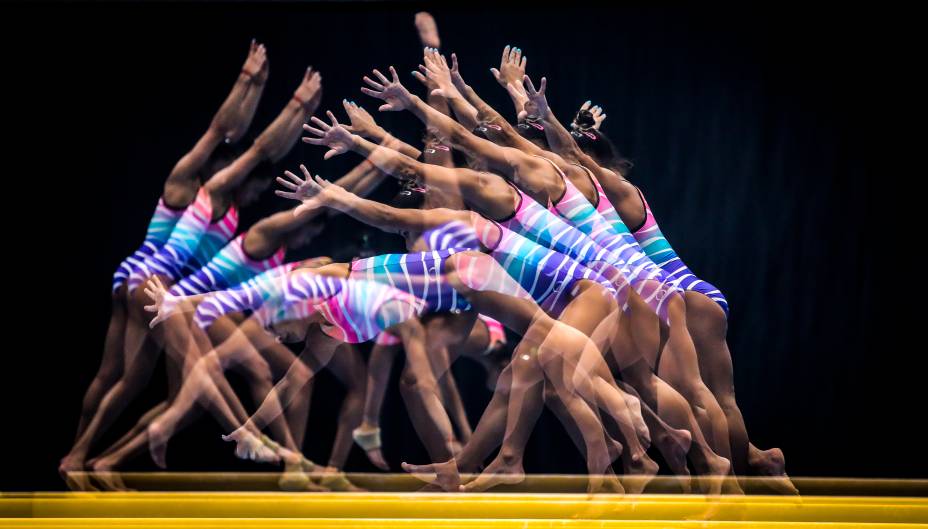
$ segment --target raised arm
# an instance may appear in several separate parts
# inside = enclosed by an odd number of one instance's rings
[[[433,105],[433,99],[445,101],[445,106],[451,109],[458,121],[469,130],[473,130],[479,123],[478,111],[462,95],[450,81],[439,83],[440,77],[429,74],[429,63],[443,58],[435,48],[425,47],[423,55],[424,65],[419,65],[419,72],[413,71],[412,75],[426,86],[430,105],[442,112],[442,109]],[[450,115],[447,111],[442,113]]]
[[[272,162],[277,162],[286,155],[296,142],[300,133],[300,127],[316,109],[321,98],[321,75],[310,67],[306,71],[302,80],[291,100],[280,114],[255,141],[263,156]]]
[[[522,87],[522,80],[526,71],[527,57],[522,55],[521,49],[507,45],[502,52],[501,64],[499,69],[493,68],[490,69],[494,77],[501,86],[507,90],[514,104],[517,118],[520,115],[528,98],[524,90],[509,90],[507,85],[512,84],[518,87]],[[470,89],[472,97],[479,101],[480,105],[492,109],[476,96],[477,95]],[[456,68],[456,61],[453,56],[453,60]]]
[[[253,117],[255,108],[260,97],[263,84],[266,79],[266,69],[267,61],[265,48],[253,40],[245,64],[229,94],[220,107],[207,130],[190,151],[180,158],[173,168],[164,186],[164,196],[168,205],[179,207],[190,203],[195,195],[199,186],[198,171],[206,164],[216,147],[225,140],[235,141],[241,137],[247,129]],[[265,77],[260,77],[263,68]]]
[[[307,225],[323,213],[324,209],[320,209],[294,214],[293,210],[281,211],[259,221],[249,229],[245,242],[246,249],[250,255],[268,255],[284,244],[287,235]],[[335,182],[339,186],[360,196],[365,196],[382,180],[379,170],[368,162],[363,162]]]
[[[304,137],[303,141],[307,143],[326,146],[330,149],[324,154],[325,159],[351,150],[363,156],[385,173],[402,180],[415,180],[442,192],[459,194],[466,202],[479,208],[486,214],[500,219],[511,213],[513,205],[511,197],[512,189],[500,176],[464,168],[447,168],[418,162],[396,151],[389,147],[389,137],[384,145],[376,145],[356,135],[352,135],[340,125],[332,112],[327,112],[333,124],[328,124],[317,118],[311,120],[319,129],[305,124],[304,129],[318,137]],[[391,99],[393,103],[388,103],[382,107],[400,103],[395,99]]]
[[[244,135],[251,123],[257,107],[264,90],[269,73],[269,63],[267,59],[266,50],[263,44],[257,44],[253,38],[251,50],[240,75],[247,76],[248,83],[245,92],[239,104],[235,109],[234,115],[236,121],[230,126],[226,135],[227,141],[236,142]]]
[[[547,102],[545,93],[547,82],[543,76],[537,91],[529,76],[525,75],[523,80],[526,93],[528,99],[525,112],[538,118],[544,128],[546,139],[551,150],[569,162],[578,163],[591,170],[600,182],[617,177],[615,173],[609,169],[601,166],[590,156],[583,151],[576,142],[572,135],[559,121],[551,110]]]
[[[368,77],[363,78],[371,88],[361,88],[362,92],[385,102],[380,108],[381,111],[408,110],[418,117],[433,132],[456,148],[486,162],[491,170],[499,171],[509,176],[519,172],[521,176],[529,180],[525,183],[534,188],[541,184],[530,181],[533,171],[539,167],[539,161],[516,149],[499,146],[490,141],[476,136],[460,124],[432,108],[420,98],[410,93],[400,82],[394,68],[390,66],[392,79],[388,79],[376,69],[373,74],[381,81],[377,82]],[[426,66],[429,77],[435,79],[445,96],[455,89],[450,81],[449,70],[442,56],[428,57]]]
[[[456,55],[452,53],[452,65],[450,69],[451,79],[457,89],[476,110],[479,120],[489,126],[495,126],[496,134],[502,144],[516,148],[530,154],[541,155],[543,150],[520,135],[516,129],[498,112],[478,96],[474,90],[464,81],[460,73]],[[519,70],[517,65],[510,63],[501,66],[498,80],[508,80],[524,70]],[[510,91],[510,95],[516,104],[517,114],[523,110],[525,99],[516,92]],[[521,49],[518,53],[520,60],[519,64],[525,64],[527,58],[521,56]],[[504,57],[513,53],[507,54],[504,49]],[[517,77],[521,80],[522,76]]]
[[[350,125],[343,126],[348,130],[353,133],[377,143],[383,143],[387,138],[391,138],[390,143],[398,151],[414,159],[418,158],[421,154],[420,150],[393,137],[384,129],[377,124],[372,115],[363,108],[354,102],[343,99],[343,106],[350,120]]]
[[[313,177],[305,166],[301,164],[300,168],[305,178],[301,178],[290,171],[285,172],[287,179],[277,177],[278,184],[290,191],[276,190],[278,196],[300,201],[302,205],[296,210],[302,214],[325,207],[336,209],[366,224],[390,233],[420,232],[432,227],[457,219],[468,214],[458,211],[440,209],[434,210],[405,209],[395,208],[384,204],[359,197],[338,185],[330,183],[318,176]]]
[[[208,190],[215,201],[218,197],[229,193],[240,185],[254,168],[263,160],[278,161],[291,149],[298,139],[302,125],[318,104],[321,91],[321,75],[308,68],[300,85],[295,92],[293,97],[278,116],[255,140],[254,144],[231,164],[216,173],[204,186]]]

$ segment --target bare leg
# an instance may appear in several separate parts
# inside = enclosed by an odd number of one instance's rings
[[[400,349],[398,345],[389,345],[374,344],[368,361],[366,390],[362,421],[358,428],[358,434],[369,434],[379,431],[380,414],[393,363]],[[365,450],[368,459],[377,467],[388,472],[389,466],[383,456],[380,446],[376,446]]]
[[[74,441],[81,437],[99,405],[107,389],[117,382],[123,370],[123,346],[125,338],[125,328],[128,315],[125,296],[125,286],[113,294],[111,318],[107,331],[101,363],[97,373],[87,390],[82,403],[81,415]]]

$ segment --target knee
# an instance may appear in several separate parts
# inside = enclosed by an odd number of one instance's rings
[[[409,392],[437,392],[438,388],[434,377],[424,373],[417,373],[416,370],[406,368],[403,373],[400,380],[401,387]]]
[[[241,368],[246,371],[249,376],[254,380],[269,383],[272,379],[272,374],[270,366],[262,357],[255,355],[246,359],[241,364]]]

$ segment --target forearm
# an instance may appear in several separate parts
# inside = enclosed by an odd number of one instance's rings
[[[238,108],[238,125],[232,132],[227,133],[227,137],[233,142],[238,140],[243,136],[250,126],[254,117],[257,106],[263,94],[266,83],[258,83],[252,80],[247,87],[247,91]]]
[[[258,409],[246,422],[245,427],[255,427],[259,432],[283,413],[286,408],[300,392],[301,388],[310,381],[304,377],[301,381],[297,373],[305,368],[300,364],[303,360],[295,360],[283,377],[268,394]]]
[[[460,98],[454,98],[448,102],[452,110],[457,121],[469,130],[473,130],[480,122],[479,115],[477,109],[464,99]]]
[[[422,223],[412,218],[420,215],[419,211],[409,210],[399,210],[378,202],[365,199],[348,192],[339,192],[338,197],[329,204],[330,207],[348,215],[363,223],[390,233],[395,233],[407,229],[419,229]]]
[[[385,129],[379,127],[375,130],[370,131],[364,136],[370,141],[381,144],[389,143],[389,147],[413,159],[418,159],[421,154],[420,150],[389,134]]]
[[[579,147],[571,134],[557,119],[553,112],[549,110],[545,116],[543,116],[541,122],[544,127],[546,138],[551,151],[563,157],[569,161],[576,162],[581,161],[580,158],[585,155]]]
[[[436,130],[437,135],[449,141],[457,147],[468,148],[464,143],[472,135],[471,131],[451,118],[434,109],[419,97],[413,96],[409,110],[424,124],[431,129]],[[455,101],[463,101],[459,98],[454,98],[449,102],[453,109],[456,105]]]
[[[255,145],[265,158],[273,162],[277,161],[284,157],[298,140],[302,130],[302,125],[308,118],[311,112],[295,99],[291,99],[281,113],[255,140]]]
[[[246,121],[250,121],[251,117],[244,114],[242,106],[249,92],[252,88],[253,78],[242,71],[235,82],[232,89],[213,118],[210,127],[215,130],[225,138],[230,137],[235,133],[242,134],[247,127]]]

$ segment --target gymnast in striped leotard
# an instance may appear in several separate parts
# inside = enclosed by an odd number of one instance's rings
[[[474,144],[490,151],[488,162],[511,172],[516,159],[525,160],[523,171],[512,175],[515,182],[530,182],[535,170],[542,168],[552,169],[547,163],[513,149],[504,149],[475,137],[445,116],[433,111],[419,99],[408,93],[396,79],[390,80],[380,75],[381,84],[371,80],[366,80],[376,90],[364,89],[369,94],[389,102],[386,106],[397,110],[408,108],[432,127],[440,129],[457,146],[461,142],[469,153],[475,150]],[[450,193],[460,192],[472,207],[481,207],[480,213],[490,218],[505,219],[512,215],[516,198],[510,198],[513,194],[512,188],[495,175],[462,169],[452,170],[437,168],[426,177],[426,184]],[[419,166],[413,161],[382,156],[388,149],[371,144],[362,139],[346,134],[335,141],[328,141],[324,138],[304,140],[333,147],[329,154],[343,152],[346,147],[368,157],[373,162],[389,173],[407,178],[421,173]],[[700,449],[704,456],[699,459],[707,463],[700,466],[703,472],[715,474],[726,471],[721,468],[728,464],[710,451],[701,442]],[[339,127],[329,127],[316,121],[316,125],[324,129],[310,129],[314,134],[321,135],[336,132]],[[651,374],[652,379],[646,379],[639,391],[653,387],[656,380]],[[696,427],[692,420],[677,425],[694,432]],[[677,332],[670,334],[682,340],[679,325],[686,321],[681,312]],[[656,391],[651,390],[644,392],[652,402],[656,402]],[[661,392],[673,390],[661,386]],[[555,178],[564,186],[558,175],[554,173]],[[677,397],[684,406],[686,401]],[[577,251],[568,248],[564,251]],[[682,330],[685,336],[685,326]]]
[[[596,306],[593,290],[576,295],[574,284],[596,278],[592,283],[606,293],[605,298],[610,299],[609,284],[566,256],[545,249],[473,213],[449,210],[430,210],[426,216],[419,210],[400,210],[368,201],[363,202],[370,208],[360,208],[356,201],[362,200],[341,190],[339,195],[346,200],[317,203],[339,209],[363,221],[391,231],[402,232],[411,247],[412,242],[421,238],[448,247],[441,251],[423,252],[414,256],[379,257],[362,262],[361,269],[377,268],[376,260],[396,263],[391,267],[381,268],[383,276],[394,277],[391,284],[413,285],[421,289],[416,293],[421,296],[430,291],[437,296],[438,289],[428,283],[423,285],[416,275],[410,280],[411,272],[429,271],[426,277],[434,277],[436,287],[442,270],[448,270],[446,256],[457,258],[457,270],[471,276],[463,280],[480,290],[490,285],[507,284],[493,278],[492,271],[509,272],[522,288],[536,302],[554,311],[572,295],[574,301],[585,295],[586,303],[577,303],[576,307],[588,310]],[[479,223],[483,240],[478,240],[475,232],[458,237],[453,233],[423,232],[429,226],[441,226],[462,218]],[[518,332],[525,332],[526,327],[497,307],[481,307],[481,313],[485,310],[494,311],[486,314],[498,318]],[[484,262],[473,275],[471,264],[486,254],[474,252],[476,240],[480,248],[498,261],[499,266],[488,267]],[[290,181],[279,179],[283,186],[293,189],[308,184],[289,172]],[[295,193],[277,192],[284,197],[299,198]],[[603,318],[607,317],[609,311],[607,303]],[[633,423],[625,416],[624,425]],[[352,271],[360,267],[353,263]],[[634,432],[630,437],[637,441]],[[513,420],[520,415],[514,413]],[[576,306],[572,301],[568,306]]]
[[[267,75],[266,51],[263,46],[253,41],[244,65],[229,95],[220,108],[207,131],[190,151],[177,162],[166,182],[143,243],[139,249],[120,264],[113,277],[112,290],[112,312],[100,368],[84,397],[81,417],[74,446],[62,460],[59,470],[76,488],[84,488],[87,483],[77,483],[66,475],[69,471],[82,470],[85,460],[96,434],[85,435],[85,431],[90,424],[105,395],[118,381],[122,373],[127,315],[125,286],[129,276],[143,260],[158,251],[168,239],[175,225],[189,204],[194,201],[199,180],[205,180],[228,162],[230,149],[222,144],[236,142],[246,133],[261,95]]]
[[[196,197],[185,213],[190,221],[179,220],[165,245],[130,273],[129,286],[137,286],[147,277],[156,274],[169,283],[176,281],[187,271],[192,272],[209,261],[213,254],[233,238],[237,218],[234,202],[247,203],[254,200],[269,183],[268,174],[262,174],[249,178],[249,174],[261,163],[279,160],[293,145],[298,137],[300,116],[305,120],[312,95],[319,92],[319,75],[307,72],[291,102],[245,152],[202,184],[195,173],[185,172],[169,183],[172,193]],[[125,363],[118,381],[106,392],[92,418],[66,458],[83,462],[92,444],[115,419],[143,386],[153,369],[161,349],[162,337],[159,332],[149,335],[149,317],[143,308],[151,302],[141,289],[135,288],[128,296],[128,308],[122,347]],[[177,373],[176,364],[169,365],[170,381]],[[166,191],[166,203],[174,204]],[[181,161],[189,165],[191,160]]]
[[[751,472],[772,476],[785,476],[785,466],[782,451],[777,448],[762,451],[749,442],[743,419],[735,400],[731,355],[726,340],[729,305],[723,293],[714,285],[700,278],[685,264],[666,239],[642,191],[624,178],[631,166],[620,155],[606,135],[598,128],[593,128],[593,115],[582,108],[575,120],[576,133],[566,137],[562,142],[570,147],[576,159],[598,175],[593,178],[601,197],[600,202],[616,217],[627,222],[643,250],[672,277],[676,284],[686,291],[687,307],[694,315],[688,325],[700,356],[700,368],[726,414],[728,421],[736,473],[742,475]],[[787,492],[795,490],[787,480],[776,480]]]

